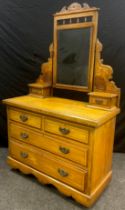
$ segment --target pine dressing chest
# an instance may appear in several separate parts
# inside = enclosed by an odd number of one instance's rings
[[[29,84],[29,95],[3,100],[7,105],[9,146],[8,163],[12,168],[18,169],[26,174],[33,174],[41,183],[54,185],[59,191],[67,196],[71,196],[78,202],[88,207],[93,204],[111,180],[112,172],[112,154],[114,138],[116,116],[119,112],[119,105],[120,91],[112,80],[112,67],[103,64],[100,55],[102,49],[102,45],[97,38],[98,9],[94,7],[89,7],[86,3],[82,6],[78,3],[74,3],[67,7],[63,7],[62,10],[54,15],[54,42],[50,46],[50,57],[47,63],[42,64],[41,69],[41,74],[34,84]],[[89,101],[85,102],[58,97],[54,95],[53,89],[60,89],[80,92],[89,96]]]

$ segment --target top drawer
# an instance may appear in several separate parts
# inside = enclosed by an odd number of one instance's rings
[[[64,137],[73,139],[80,142],[88,144],[89,132],[89,130],[88,129],[84,127],[80,127],[73,125],[71,125],[67,123],[61,121],[53,120],[55,119],[46,118],[44,122],[44,128],[46,132],[48,132],[59,135]]]
[[[23,124],[25,124],[33,127],[38,128],[40,129],[42,126],[42,117],[39,116],[35,114],[28,112],[22,111],[24,110],[19,110],[9,109],[9,119],[19,122]]]

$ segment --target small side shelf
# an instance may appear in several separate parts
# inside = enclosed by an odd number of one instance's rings
[[[117,106],[118,96],[117,94],[108,93],[104,92],[90,92],[89,94],[88,92],[89,98],[89,104],[91,105],[95,105],[97,107],[103,107],[107,109],[110,109],[114,107],[115,106]]]
[[[30,95],[39,97],[43,98],[47,97],[51,95],[51,85],[47,83],[42,84],[36,83],[32,83],[34,84],[29,84],[30,94]]]

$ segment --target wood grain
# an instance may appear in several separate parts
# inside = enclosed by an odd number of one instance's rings
[[[72,140],[67,141],[67,138],[63,139],[65,140],[60,139],[56,136],[53,136],[53,137],[46,134],[39,133],[38,131],[36,132],[35,132],[30,129],[16,124],[12,122],[11,124],[10,122],[10,137],[11,137],[25,143],[30,144],[55,154],[70,160],[80,164],[84,166],[87,166],[88,162],[87,163],[88,152],[88,148],[87,146],[77,142],[74,143]],[[68,151],[66,154],[65,150],[69,150]]]
[[[21,143],[16,141],[12,141],[11,139],[10,144],[9,150],[11,157],[12,157],[17,160],[30,166],[55,178],[75,188],[81,190],[79,191],[84,191],[84,188],[85,176],[87,172],[83,170],[79,167],[73,163],[66,160],[65,161],[62,159],[50,153],[36,148],[32,146],[26,145],[25,143]]]

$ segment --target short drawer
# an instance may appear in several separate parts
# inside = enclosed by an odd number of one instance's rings
[[[38,147],[56,154],[65,158],[71,160],[80,164],[84,166],[88,165],[87,164],[88,148],[78,142],[68,141],[64,141],[57,138],[55,138],[41,134],[37,132],[35,132],[20,126],[13,123],[10,123],[10,137],[14,138],[23,142],[31,144]]]
[[[84,127],[79,127],[74,125],[74,126],[64,122],[58,121],[52,119],[46,118],[44,122],[44,128],[46,132],[48,132],[59,135],[64,137],[73,139],[80,142],[88,144],[89,134],[89,130]]]
[[[91,105],[92,104],[100,105],[107,106],[109,101],[107,100],[109,99],[104,98],[92,97],[90,101]]]
[[[64,161],[63,159],[42,150],[36,148],[32,146],[32,147],[25,144],[21,144],[15,141],[10,141],[10,145],[9,150],[10,156],[19,161],[36,169],[44,173],[73,187],[80,190],[80,191],[84,191],[84,189],[86,174],[87,172],[78,167],[76,164],[74,164],[69,161]]]
[[[26,112],[22,110],[17,111],[19,110],[9,109],[9,119],[19,122],[23,124],[25,124],[33,127],[38,128],[40,129],[42,125],[42,117],[29,112]]]
[[[89,93],[89,104],[92,105],[100,106],[106,108],[111,108],[115,106],[117,106],[118,99],[118,95],[116,94],[109,93],[99,92],[93,92]]]

